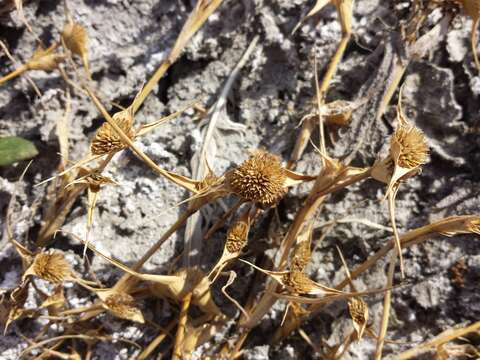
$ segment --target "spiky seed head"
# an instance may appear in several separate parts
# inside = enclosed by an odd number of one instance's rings
[[[86,31],[84,27],[77,23],[72,22],[68,22],[64,27],[62,34],[62,38],[64,42],[66,47],[73,53],[77,55],[82,56],[87,53],[87,48],[88,36]]]
[[[125,145],[118,134],[108,122],[105,122],[97,131],[91,145],[91,153],[94,155],[104,155],[112,152],[121,150],[125,148]],[[113,117],[113,119],[116,123],[129,138],[133,140],[135,136],[135,130],[132,128],[133,118],[128,109],[117,113]]]
[[[292,289],[299,294],[307,294],[315,288],[315,282],[308,277],[303,271],[293,270],[284,275],[283,275],[282,279],[283,285]]]
[[[36,255],[32,267],[33,273],[38,277],[48,281],[52,283],[62,283],[71,273],[71,269],[70,265],[67,261],[62,253],[58,252],[46,253],[48,252],[44,252]]]
[[[262,151],[258,151],[251,157],[239,166],[226,174],[226,179],[229,186],[232,191],[245,200],[257,203],[263,207],[268,207],[274,205],[286,192],[284,185],[286,178],[285,172],[281,165],[280,158],[267,152]]]
[[[309,241],[301,241],[301,242],[297,244],[293,257],[291,261],[290,268],[293,270],[303,271],[308,264],[310,260],[311,256],[311,252],[310,245]]]
[[[247,223],[243,221],[239,221],[234,223],[232,227],[229,230],[227,234],[227,239],[225,245],[225,247],[229,253],[238,253],[246,244],[248,239],[248,235],[249,227]]]
[[[135,301],[133,297],[129,294],[120,292],[109,294],[103,302],[106,308],[110,311],[115,315],[121,318],[134,321],[143,323],[144,319],[142,314],[140,310],[135,306]]]
[[[398,166],[408,169],[414,169],[426,163],[428,155],[428,147],[425,135],[421,130],[413,126],[405,126],[401,125],[394,133],[391,140],[391,154],[393,157],[392,150],[394,144],[398,144],[400,151],[398,158]]]
[[[361,338],[366,327],[368,320],[368,307],[366,303],[361,298],[353,297],[348,302],[348,306],[350,315],[353,321],[355,330],[357,331],[357,336],[359,340]]]

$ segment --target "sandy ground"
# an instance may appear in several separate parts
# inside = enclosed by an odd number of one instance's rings
[[[325,69],[342,34],[333,6],[329,6],[293,36],[289,33],[314,2],[299,0],[227,0],[193,39],[137,115],[138,124],[155,120],[199,98],[207,106],[214,103],[224,82],[255,35],[259,35],[259,43],[231,90],[222,124],[215,136],[216,153],[212,167],[218,175],[247,158],[251,149],[264,148],[287,159],[292,151],[300,119],[311,110],[314,45],[321,72]],[[420,176],[410,179],[400,190],[397,200],[397,225],[402,232],[446,216],[478,213],[480,196],[478,191],[480,78],[473,65],[469,39],[470,20],[463,17],[454,23],[454,30],[422,60],[412,63],[404,78],[404,103],[409,118],[426,133],[431,150],[430,160]],[[88,30],[91,68],[97,91],[104,100],[127,106],[170,49],[192,7],[193,1],[147,0],[131,2],[115,0],[69,2],[73,17]],[[388,337],[405,344],[386,344],[385,354],[387,358],[454,325],[470,323],[480,318],[480,244],[472,235],[452,238],[433,238],[404,252],[408,286],[395,291]],[[339,159],[349,154],[361,138],[363,143],[352,163],[357,166],[369,166],[387,149],[388,139],[395,126],[395,108],[391,105],[382,121],[372,121],[392,61],[386,54],[392,50],[389,41],[395,21],[391,1],[357,0],[354,7],[354,34],[328,95],[330,100],[370,98],[354,114],[349,128],[327,127],[329,154]],[[118,154],[106,172],[121,185],[104,187],[97,206],[91,238],[102,251],[130,265],[175,221],[182,208],[175,205],[188,195],[152,172],[128,150]],[[40,225],[45,188],[32,185],[54,173],[59,159],[55,125],[66,109],[65,84],[56,73],[33,72],[29,74],[43,94],[38,97],[24,76],[0,87],[0,135],[18,135],[34,141],[40,152],[19,189],[14,230],[17,239],[33,241]],[[310,271],[311,277],[322,283],[335,284],[344,279],[335,245],[341,246],[350,267],[363,261],[389,239],[389,232],[356,223],[341,223],[320,243],[316,243]],[[202,144],[201,128],[189,112],[137,141],[142,150],[165,168],[189,176],[192,155]],[[346,215],[389,226],[387,203],[382,201],[384,185],[370,180],[331,196],[317,218],[317,226]],[[277,305],[264,319],[247,344],[244,359],[298,359],[315,358],[310,347],[296,334],[272,347],[264,336],[278,327],[285,306]],[[91,101],[83,94],[73,93],[70,121],[70,156],[73,161],[82,157],[102,119]],[[329,306],[316,318],[303,327],[316,343],[322,339],[332,345],[341,341],[352,325],[345,304]],[[25,14],[43,41],[58,37],[64,21],[62,3],[58,1],[26,1]],[[0,36],[17,59],[26,61],[32,54],[36,43],[13,12],[0,19]],[[18,336],[42,325],[27,319],[14,324],[0,340],[0,359],[15,359],[26,343]],[[183,230],[173,235],[143,269],[164,274],[183,247]],[[10,288],[19,281],[21,264],[3,235],[0,256],[0,288]],[[146,345],[156,332],[105,316],[98,321],[114,334]],[[3,230],[6,207],[24,163],[0,170],[0,222]],[[128,359],[139,353],[134,347],[118,342],[101,344],[95,350],[94,359]],[[290,192],[277,208],[281,218],[288,225],[309,187],[303,186]],[[225,229],[220,230],[203,248],[200,265],[207,271],[220,255]],[[74,206],[65,223],[65,229],[81,235],[86,227],[86,196]],[[73,238],[61,235],[53,245],[68,252],[80,271],[82,246]],[[384,262],[355,282],[360,290],[386,282]],[[370,359],[375,348],[375,340],[367,339],[353,345],[344,359]],[[310,145],[296,169],[313,175],[321,168],[318,155]],[[111,283],[121,273],[103,261],[94,257],[93,270],[102,282]],[[141,305],[147,316],[160,322],[171,315],[171,307],[147,302]],[[200,359],[224,340],[235,336],[233,325],[195,353]],[[372,319],[377,325],[382,313],[382,297],[367,298]],[[92,300],[85,291],[67,289],[73,306],[82,306]],[[466,265],[463,287],[453,280],[451,268],[462,260]],[[274,253],[260,228],[252,246]],[[241,278],[230,292],[241,297],[249,283]],[[0,57],[0,73],[14,69],[6,57]],[[223,212],[221,205],[210,209],[209,218],[214,218]],[[216,301],[233,313],[218,291]]]

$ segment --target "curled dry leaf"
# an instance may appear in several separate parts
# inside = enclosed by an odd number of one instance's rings
[[[40,252],[34,257],[33,262],[25,272],[23,278],[26,279],[26,277],[32,275],[55,284],[59,284],[71,278],[72,270],[63,253],[59,251],[53,251],[51,252]]]
[[[65,298],[64,291],[62,286],[56,286],[52,294],[50,295],[44,300],[40,306],[40,308],[49,308],[54,310],[55,311],[62,308],[65,304]]]
[[[4,324],[4,334],[8,329],[9,325],[14,321],[18,319],[27,311],[24,309],[24,305],[27,299],[28,294],[29,280],[24,280],[16,287],[12,289],[6,291],[0,294],[0,322]]]
[[[367,326],[368,320],[369,315],[368,306],[361,297],[352,297],[348,302],[349,312],[353,322],[353,325],[357,335],[357,340],[361,340],[363,336],[365,330]]]
[[[295,173],[284,168],[278,156],[260,150],[255,152],[252,156],[237,167],[225,174],[226,185],[229,190],[245,200],[257,204],[263,208],[267,208],[276,204],[287,192],[287,188],[303,181],[313,180],[314,178]]]

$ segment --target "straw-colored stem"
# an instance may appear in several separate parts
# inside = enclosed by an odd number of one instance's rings
[[[331,183],[326,186],[321,186],[323,178],[322,173],[319,175],[318,182],[314,186],[304,205],[297,214],[292,224],[286,237],[282,243],[279,251],[281,255],[277,268],[277,272],[285,269],[290,249],[303,227],[303,224],[309,220],[315,213],[318,208],[323,202],[328,194],[341,189],[354,183],[370,177],[370,171],[367,170],[341,183]],[[241,325],[249,328],[254,327],[275,303],[277,299],[273,294],[278,284],[271,281],[267,287],[265,293],[254,308],[255,309],[249,319],[243,318],[239,321]]]
[[[174,320],[170,322],[166,328],[152,341],[143,350],[136,358],[136,360],[146,360],[155,349],[160,345],[177,323],[177,322],[176,318]]]
[[[194,208],[189,209],[180,216],[177,220],[160,238],[131,268],[134,271],[138,271],[143,265],[146,262],[153,256],[168,238],[182,226],[183,226],[189,217],[199,209],[199,205]],[[139,279],[135,277],[128,273],[125,273],[119,280],[113,288],[113,290],[122,292],[126,292],[134,286],[139,280]]]
[[[477,46],[478,39],[477,30],[478,24],[480,20],[480,15],[473,21],[472,25],[471,34],[471,46],[474,59],[476,66],[478,71],[480,71],[480,62],[476,48]]]
[[[147,97],[151,92],[159,81],[164,75],[167,71],[171,64],[171,63],[168,57],[159,67],[154,74],[149,80],[135,99],[133,105],[133,112],[136,113],[143,103]]]
[[[27,66],[23,65],[22,66],[18,68],[6,75],[1,78],[0,79],[0,85],[1,85],[14,78],[21,75],[22,74],[27,70]]]
[[[106,110],[99,100],[91,90],[87,88],[87,92],[92,99],[97,108],[101,113],[105,119],[116,132],[123,142],[134,152],[153,170],[160,175],[166,178],[176,184],[191,192],[197,193],[195,186],[195,181],[189,181],[188,185],[186,182],[187,178],[180,177],[161,168],[153,161],[141,150],[136,146],[133,142],[123,131],[117,124]]]
[[[181,360],[183,356],[183,352],[182,350],[185,339],[185,329],[188,318],[188,309],[189,309],[193,293],[189,292],[182,301],[181,311],[180,312],[176,335],[172,357],[171,360]]]
[[[383,309],[383,313],[380,328],[376,349],[375,356],[375,360],[381,360],[383,348],[387,331],[389,319],[391,304],[392,290],[387,290],[384,295]],[[398,254],[398,249],[394,250],[396,251],[391,250],[392,254],[391,254],[389,266],[388,271],[388,277],[387,284],[385,288],[389,289],[393,286],[393,282],[394,272],[396,261]]]
[[[462,221],[477,220],[478,216],[468,215],[463,216],[455,216],[440,220],[440,221],[426,225],[403,234],[400,238],[402,249],[418,244],[427,239],[429,235],[436,233],[443,228],[447,228],[452,225]],[[350,274],[350,279],[347,277],[339,284],[335,287],[337,290],[341,290],[345,287],[350,284],[351,280],[356,278],[368,270],[391,250],[395,247],[395,240],[392,239],[373,255],[355,269]],[[308,319],[316,315],[325,305],[324,303],[310,305],[308,308],[308,314],[296,323],[299,324]],[[282,330],[282,334],[278,334],[274,337],[278,342],[282,339],[297,327],[295,324],[291,324],[289,329],[283,328]]]
[[[401,62],[401,59],[397,59],[393,69],[387,89],[385,91],[377,111],[376,120],[380,120],[384,114],[395,92],[398,87],[408,65],[408,63]]]
[[[430,349],[434,349],[440,345],[464,336],[470,333],[477,332],[480,330],[480,321],[478,321],[466,327],[455,329],[449,329],[443,332],[429,341],[414,348],[404,352],[400,354],[395,358],[398,360],[406,360],[411,359],[420,354],[424,351]]]
[[[327,70],[324,76],[320,85],[320,95],[322,98],[324,97],[332,79],[335,74],[339,64],[341,60],[351,37],[351,33],[343,33],[341,40],[331,61],[328,66]]]

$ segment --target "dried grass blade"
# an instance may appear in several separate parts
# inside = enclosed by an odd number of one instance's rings
[[[210,170],[208,164],[212,164],[215,157],[215,151],[216,147],[214,135],[221,116],[226,110],[227,97],[235,81],[239,75],[241,70],[244,66],[254,50],[260,36],[256,36],[250,44],[228,77],[215,104],[213,105],[208,126],[204,134],[203,143],[200,149],[193,156],[191,160],[192,174],[192,178],[196,180],[201,180],[205,178]],[[200,224],[201,214],[197,213],[191,216],[187,221],[184,238],[185,247],[184,258],[184,263],[186,267],[198,265],[199,257],[192,258],[193,252],[200,252],[203,238],[201,231]],[[210,160],[207,156],[210,155]]]
[[[198,193],[197,186],[197,182],[182,176],[174,174],[161,168],[156,164],[140,149],[132,141],[122,130],[111,117],[99,100],[91,90],[87,87],[87,91],[94,103],[105,119],[116,132],[125,144],[133,151],[150,167],[157,173],[162,176],[193,193]]]
[[[207,19],[217,8],[221,4],[223,0],[198,0],[195,8],[188,18],[184,26],[167,58],[162,63],[134,101],[132,105],[134,114],[136,113],[154,87],[163,76],[171,65],[175,62],[180,55],[183,49],[191,38],[204,23]]]
[[[375,357],[376,360],[381,360],[382,356],[383,348],[387,331],[390,313],[392,295],[391,290],[387,290],[384,295],[383,310],[382,320],[381,321],[379,334],[378,336]],[[391,288],[393,285],[393,281],[396,259],[398,254],[398,250],[395,251],[391,250],[392,252],[389,265],[388,272],[387,288]]]

